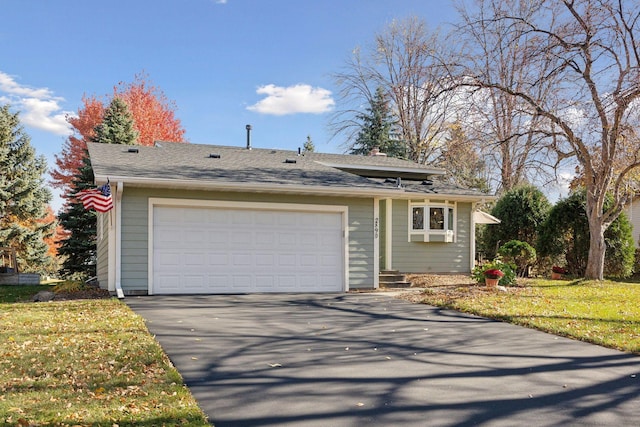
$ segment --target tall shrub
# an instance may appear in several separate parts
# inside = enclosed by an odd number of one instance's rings
[[[538,229],[546,219],[551,206],[544,194],[534,186],[530,185],[516,187],[506,192],[496,203],[490,214],[502,220],[500,224],[490,225],[482,235],[482,248],[489,259],[495,257],[498,247],[512,240],[518,240],[535,246],[538,236]]]
[[[588,222],[585,208],[586,204],[586,195],[583,189],[573,193],[565,199],[559,201],[551,210],[547,219],[540,229],[540,233],[537,245],[538,255],[557,259],[564,258],[568,272],[577,276],[584,276],[587,266],[590,236]],[[631,225],[626,214],[622,213],[611,225],[605,233],[606,252],[605,257],[605,275],[613,277],[627,277],[631,275],[633,270],[635,245],[633,239]],[[606,197],[604,211],[612,206],[612,197]]]

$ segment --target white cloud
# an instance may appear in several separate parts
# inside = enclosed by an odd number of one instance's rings
[[[304,84],[299,84],[287,87],[282,87],[269,84],[258,88],[256,93],[260,95],[266,95],[266,97],[255,104],[246,108],[262,114],[283,115],[302,113],[307,113],[318,114],[330,111],[333,107],[335,103],[331,96],[331,92],[325,89]]]
[[[544,190],[547,196],[552,203],[554,203],[563,198],[568,197],[570,190],[570,185],[572,181],[575,177],[575,170],[573,171],[569,169],[564,169],[559,171],[558,171],[555,182],[550,183],[550,185],[545,186]]]
[[[47,88],[33,88],[18,84],[14,78],[7,74],[0,71],[0,99],[2,103],[8,103],[15,109],[20,111],[20,116],[21,122],[25,125],[58,135],[67,136],[72,133],[71,127],[66,120],[66,115],[73,113],[63,111],[59,103],[65,99],[56,96]]]

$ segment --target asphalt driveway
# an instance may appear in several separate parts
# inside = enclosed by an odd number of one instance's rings
[[[413,304],[382,294],[303,295],[167,296],[129,297],[124,301],[143,317],[205,412],[217,427],[232,426],[517,426],[558,426],[577,425],[638,426],[640,421],[640,357],[523,328],[424,305]]]

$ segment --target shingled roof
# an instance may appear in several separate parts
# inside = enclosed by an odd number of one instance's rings
[[[96,181],[101,182],[108,178],[112,181],[148,186],[187,187],[196,185],[201,188],[258,187],[277,191],[303,187],[311,193],[313,189],[338,190],[342,193],[350,191],[357,193],[379,193],[386,196],[403,192],[430,194],[446,194],[468,196],[485,196],[475,191],[449,186],[436,179],[445,173],[442,169],[430,168],[404,160],[382,156],[363,156],[317,153],[299,153],[295,151],[208,145],[165,142],[159,142],[153,147],[89,143],[88,149]]]

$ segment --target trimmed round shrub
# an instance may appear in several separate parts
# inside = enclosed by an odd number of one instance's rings
[[[529,267],[535,263],[536,259],[536,250],[529,243],[516,240],[512,240],[502,245],[498,250],[498,254],[505,262],[514,264],[516,267],[516,272],[519,277],[527,277],[528,275]]]

